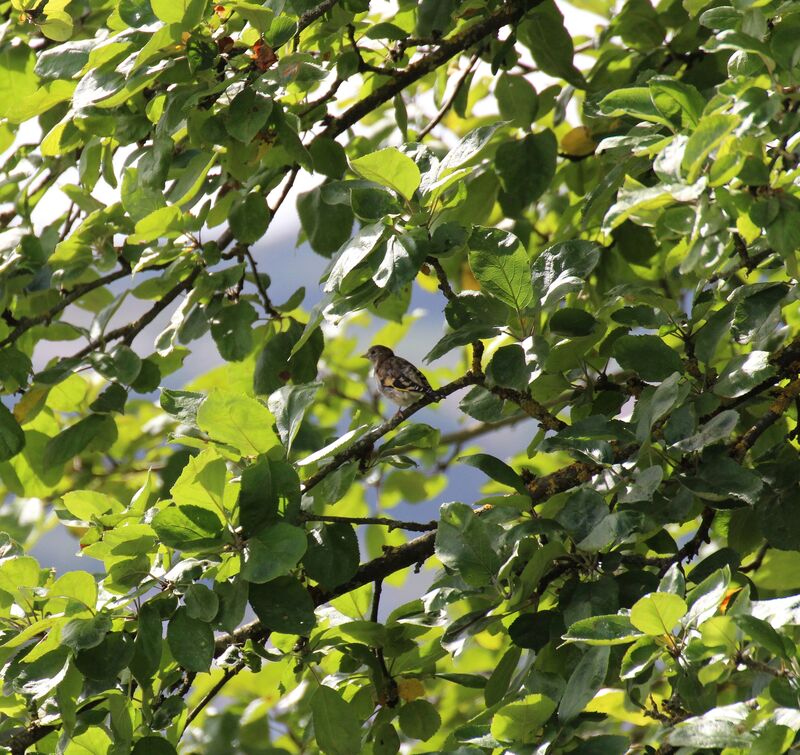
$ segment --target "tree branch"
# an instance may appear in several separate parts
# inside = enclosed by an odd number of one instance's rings
[[[201,270],[201,266],[197,265],[188,276],[173,287],[150,309],[133,322],[102,335],[92,341],[84,348],[72,355],[71,359],[80,360],[90,353],[114,340],[123,339],[125,343],[130,344],[141,331],[148,325],[182,293],[191,287]]]
[[[372,447],[376,440],[384,436],[411,416],[426,406],[439,400],[463,388],[480,382],[480,377],[470,372],[437,390],[433,394],[424,396],[414,403],[396,412],[391,418],[367,433],[346,449],[334,455],[330,462],[324,466],[302,483],[302,492],[306,493],[314,487],[326,477],[345,463],[364,456]]]
[[[439,523],[435,521],[424,523],[396,520],[385,517],[353,517],[329,515],[304,514],[301,515],[301,519],[305,521],[329,523],[343,523],[386,526],[391,531],[398,529],[420,532],[428,532],[436,529]]]
[[[322,136],[333,137],[344,132],[366,115],[427,74],[435,70],[456,55],[468,49],[493,34],[506,25],[517,23],[527,12],[540,4],[544,0],[512,0],[490,15],[451,37],[440,42],[436,50],[405,68],[389,81],[356,103],[340,116],[331,119]]]
[[[460,91],[469,77],[472,73],[476,63],[480,58],[480,52],[475,52],[471,58],[466,68],[456,82],[451,93],[445,100],[439,110],[430,122],[422,129],[418,133],[417,140],[420,141],[432,131],[441,121],[450,109],[458,96]]]
[[[82,284],[78,284],[68,292],[64,292],[60,301],[50,309],[40,315],[33,317],[26,317],[19,320],[15,328],[0,343],[0,348],[10,345],[31,328],[41,324],[48,324],[58,314],[71,304],[87,293],[120,279],[130,273],[130,268],[123,268],[91,281]]]

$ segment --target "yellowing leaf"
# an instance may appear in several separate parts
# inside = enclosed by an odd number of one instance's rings
[[[594,153],[597,145],[593,139],[590,130],[584,126],[579,126],[566,133],[562,138],[560,143],[561,151],[567,155],[574,157],[583,157]]]

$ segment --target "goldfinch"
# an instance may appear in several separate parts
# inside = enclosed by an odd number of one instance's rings
[[[380,393],[401,407],[407,407],[425,396],[437,401],[438,397],[423,373],[407,360],[394,354],[392,350],[382,345],[376,345],[369,348],[363,356],[371,361]]]

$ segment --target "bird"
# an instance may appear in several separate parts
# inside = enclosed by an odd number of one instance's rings
[[[388,347],[381,345],[374,345],[369,348],[363,357],[370,360],[372,364],[380,393],[402,408],[406,407],[414,403],[424,396],[434,400],[438,400],[438,395],[431,386],[424,374],[409,361],[397,355]]]

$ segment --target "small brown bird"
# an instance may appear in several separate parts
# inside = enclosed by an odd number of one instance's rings
[[[422,372],[406,359],[395,355],[390,348],[380,345],[376,345],[369,348],[363,356],[371,361],[380,392],[389,399],[401,407],[407,407],[426,395],[435,401],[439,398]]]

